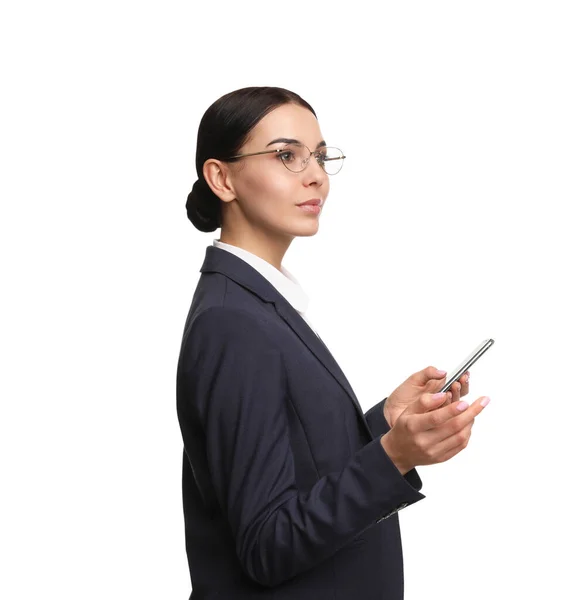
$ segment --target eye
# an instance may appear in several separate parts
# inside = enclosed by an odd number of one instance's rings
[[[293,162],[293,161],[295,157],[294,152],[291,150],[283,150],[282,152],[278,152],[278,158],[282,160],[284,162]]]

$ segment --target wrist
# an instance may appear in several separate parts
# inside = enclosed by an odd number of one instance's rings
[[[383,405],[383,415],[390,428],[393,427],[392,419],[388,404],[387,397]]]
[[[380,438],[380,442],[383,448],[387,455],[394,464],[400,473],[404,475],[413,468],[405,463],[400,454],[394,446],[393,441],[392,433],[391,431],[385,434]]]

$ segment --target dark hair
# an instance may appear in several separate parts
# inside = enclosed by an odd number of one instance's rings
[[[312,107],[296,93],[280,87],[246,87],[226,94],[213,103],[204,114],[199,125],[196,152],[196,169],[198,178],[187,198],[186,207],[188,217],[195,227],[202,232],[209,232],[221,227],[221,201],[208,185],[203,175],[203,163],[210,158],[223,160],[238,153],[240,149],[247,139],[250,132],[264,116],[280,105],[293,103],[308,109],[317,117]]]

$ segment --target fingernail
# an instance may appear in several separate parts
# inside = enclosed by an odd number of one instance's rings
[[[465,401],[461,401],[456,405],[457,410],[462,411],[466,409],[469,405]]]
[[[447,374],[447,371],[441,370],[437,370],[438,375],[443,376]]]
[[[437,400],[441,398],[445,397],[446,392],[441,392],[437,393],[432,396],[432,400]]]
[[[486,407],[489,403],[490,402],[490,398],[489,397],[485,397],[480,403],[482,407]]]

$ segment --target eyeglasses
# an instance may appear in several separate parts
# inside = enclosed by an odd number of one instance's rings
[[[311,157],[313,154],[319,164],[328,175],[335,175],[340,171],[343,165],[343,161],[346,157],[340,149],[335,147],[322,147],[312,152],[306,145],[299,143],[291,143],[281,148],[251,153],[235,155],[223,160],[225,161],[240,158],[271,153],[275,153],[287,169],[293,172],[302,172],[308,165]]]

